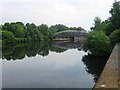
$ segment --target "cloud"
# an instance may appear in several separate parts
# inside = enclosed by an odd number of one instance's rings
[[[36,24],[47,23],[45,24],[51,25],[59,23],[64,24],[68,26],[80,26],[86,29],[89,29],[93,23],[93,20],[95,16],[97,16],[101,18],[103,20],[108,19],[106,18],[110,16],[109,11],[112,5],[113,1],[113,0],[77,0],[16,0],[4,0],[2,3],[2,23],[6,22],[7,21],[21,21],[25,23],[30,22],[32,22]]]

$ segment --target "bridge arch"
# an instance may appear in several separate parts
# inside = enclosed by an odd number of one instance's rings
[[[52,36],[53,40],[55,38],[76,38],[74,37],[79,38],[80,38],[85,36],[87,32],[86,31],[72,30],[64,30],[66,31],[61,31],[54,34]]]

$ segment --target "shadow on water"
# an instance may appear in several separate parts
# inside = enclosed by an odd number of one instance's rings
[[[97,81],[99,77],[102,72],[105,65],[108,59],[108,56],[96,56],[89,54],[84,56],[83,56],[82,60],[86,67],[86,71],[90,74],[93,75],[95,83]]]

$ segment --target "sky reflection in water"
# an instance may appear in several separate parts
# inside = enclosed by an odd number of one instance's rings
[[[48,56],[43,57],[38,55],[36,57],[28,58],[29,57],[24,58],[24,60],[9,61],[3,60],[3,88],[85,88],[85,87],[89,88],[93,87],[94,83],[93,77],[85,71],[85,66],[82,61],[82,55],[83,57],[86,53],[82,51],[78,51],[77,49],[71,49],[61,53],[50,52]]]

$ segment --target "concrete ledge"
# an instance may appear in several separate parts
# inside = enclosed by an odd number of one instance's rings
[[[119,85],[120,87],[120,83],[119,80],[120,80],[119,76],[120,74],[118,73],[119,69],[118,71],[118,65],[119,61],[118,63],[119,56],[120,55],[118,55],[120,51],[119,52],[119,48],[120,44],[116,44],[109,58],[103,71],[100,77],[94,87],[93,90],[101,89],[102,90],[110,89],[115,90],[120,90]]]

